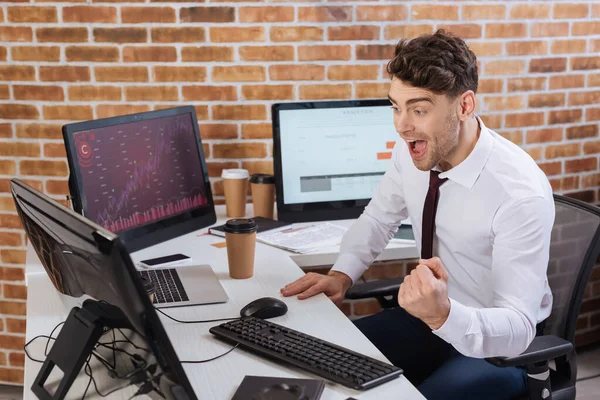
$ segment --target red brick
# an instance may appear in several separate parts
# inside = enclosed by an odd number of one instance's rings
[[[120,57],[118,47],[94,46],[70,46],[65,49],[66,59],[71,62],[87,61],[92,62],[118,62]]]
[[[50,158],[65,158],[66,156],[65,146],[63,144],[53,143],[47,143],[45,144],[44,145],[44,156]]]
[[[17,250],[13,249],[9,250],[5,249],[0,251],[0,257],[3,263],[8,264],[26,264],[26,250]]]
[[[418,4],[411,7],[411,16],[412,20],[458,20],[458,6],[452,5],[441,5],[437,4],[433,7],[430,5],[422,5]]]
[[[552,89],[580,88],[585,87],[585,75],[560,75],[558,76],[554,76],[550,77],[549,84],[549,88]]]
[[[294,100],[294,85],[244,85],[242,88],[242,95],[244,99],[249,100]]]
[[[531,31],[531,37],[545,37],[564,36],[568,36],[569,32],[569,22],[562,22],[560,23],[536,23],[532,24]]]
[[[550,145],[546,147],[545,155],[546,159],[549,159],[563,157],[572,157],[580,155],[580,151],[581,145],[580,143],[568,143],[570,144]]]
[[[233,61],[234,57],[234,52],[232,47],[212,46],[204,46],[200,47],[182,47],[182,61],[194,61],[198,62],[211,61]]]
[[[0,42],[31,42],[33,39],[33,32],[30,27],[12,26],[4,26],[0,28]]]
[[[583,150],[584,154],[589,154],[600,153],[600,141],[587,141],[583,143]]]
[[[600,120],[600,108],[588,108],[586,111],[586,121],[596,121]]]
[[[229,144],[213,144],[213,157],[216,158],[229,159],[252,158],[263,158],[267,156],[266,145],[263,143],[233,143]]]
[[[0,343],[3,343],[3,348],[13,350],[22,350],[25,343],[25,336],[7,335],[2,334],[0,337]],[[0,302],[0,309],[3,308],[2,305],[7,305],[3,303],[14,304],[14,307],[8,307],[9,309],[20,310],[25,311],[25,303]],[[12,312],[9,314],[13,314]]]
[[[272,125],[269,123],[254,123],[252,124],[242,124],[242,139],[272,139]]]
[[[547,41],[541,40],[535,41],[522,41],[510,42],[506,43],[506,48],[508,56],[519,55],[543,55],[548,53]]]
[[[548,117],[548,124],[559,124],[580,122],[582,118],[582,111],[579,109],[571,109],[573,110],[568,110],[550,111]]]
[[[207,168],[209,176],[209,177],[213,177],[217,178],[221,176],[223,170],[226,169],[236,168],[240,168],[238,163],[236,162],[208,162],[207,164]]]
[[[582,158],[574,160],[565,160],[565,173],[575,173],[587,171],[592,171],[597,169],[598,165],[598,161],[596,157],[591,158]]]
[[[122,99],[121,88],[117,86],[103,86],[81,85],[79,86],[70,86],[68,89],[68,94],[69,100],[80,101],[102,101],[100,100],[108,101],[115,100],[117,101]]]
[[[162,23],[175,22],[176,18],[175,9],[168,7],[121,7],[121,23]]]
[[[148,71],[147,67],[113,66],[95,66],[95,78],[97,82],[148,82]]]
[[[532,112],[527,112],[529,113],[509,114],[505,115],[505,126],[508,128],[513,127],[517,127],[536,126],[544,124],[544,113],[540,112],[536,113]]]
[[[329,80],[373,80],[377,79],[378,73],[378,67],[374,65],[339,65],[335,66],[328,66],[327,76]]]
[[[160,46],[146,47],[136,47],[128,46],[123,48],[123,62],[172,62],[177,61],[177,53],[175,47]]]
[[[60,61],[60,47],[56,46],[13,46],[11,49],[11,54],[12,60],[17,61]]]
[[[544,58],[542,59],[534,59],[530,61],[530,65],[529,70],[530,73],[536,73],[559,72],[563,72],[566,70],[567,58]]]
[[[27,299],[27,287],[23,285],[6,284],[6,282],[3,286],[3,293],[5,299]]]
[[[514,96],[500,95],[502,96],[490,96],[486,97],[484,101],[485,109],[490,111],[507,110],[524,109],[524,100],[523,96],[518,95]]]
[[[117,23],[117,11],[116,7],[80,6],[71,6],[62,8],[63,22],[95,23]]]
[[[0,138],[9,138],[13,137],[12,128],[11,124],[7,123],[0,123]]]
[[[576,40],[556,40],[552,42],[551,53],[556,54],[581,53],[585,53],[587,44],[586,40],[578,39]]]
[[[357,6],[356,11],[356,17],[357,21],[398,21],[407,20],[408,14],[408,8],[404,5],[376,5],[370,6]]]
[[[203,139],[238,139],[238,128],[236,124],[219,124],[211,123],[209,124],[202,124],[199,126],[200,134]],[[237,167],[230,167],[233,168],[239,168]]]
[[[242,168],[247,169],[250,174],[258,173],[269,174],[273,174],[273,161],[242,161]]]
[[[217,23],[235,22],[235,7],[185,7],[180,9],[180,20],[183,22],[194,22]]]
[[[40,157],[40,143],[20,142],[2,142],[2,146],[0,148],[0,156],[17,157]]]
[[[298,56],[300,61],[332,60],[350,60],[351,54],[351,48],[349,45],[329,46],[317,46],[298,46]]]
[[[237,94],[237,88],[234,86],[222,86],[200,85],[187,86],[187,85],[182,87],[183,95],[183,99],[186,101],[233,101],[238,99]]]
[[[10,365],[12,366],[23,367],[25,362],[24,356],[25,357],[24,353],[10,353],[9,357]]]
[[[8,100],[10,99],[10,95],[9,86],[7,85],[0,85],[0,99],[4,100]]]
[[[272,80],[288,80],[292,81],[305,80],[323,80],[325,76],[325,67],[321,65],[301,64],[293,64],[291,65],[274,65],[269,67],[269,78]]]
[[[13,104],[0,104],[0,119],[39,119],[39,112],[36,106],[25,104]]]
[[[191,82],[206,81],[206,67],[192,67],[158,66],[153,67],[153,74],[155,82]]]
[[[566,177],[554,179],[550,179],[549,181],[554,191],[560,191],[573,190],[579,188],[579,176],[570,176]]]
[[[0,236],[0,246],[18,247],[22,246],[22,238],[20,233],[4,232]]]
[[[90,81],[91,76],[89,67],[85,66],[40,66],[39,71],[40,81],[69,82]]]
[[[10,214],[4,214],[0,213],[0,228],[17,229],[23,229],[20,219],[18,215]]]
[[[69,194],[69,191],[68,182],[63,180],[57,181],[59,180],[50,180],[46,181],[46,189],[47,193],[52,194],[59,194],[57,195],[66,194],[64,195]],[[64,150],[64,145],[63,147],[63,152]]]
[[[281,61],[294,61],[294,50],[293,46],[241,46],[239,50],[240,59],[244,61],[266,61],[270,62]]]
[[[566,135],[567,139],[581,139],[591,137],[597,137],[599,131],[598,124],[592,124],[590,125],[583,125],[570,127],[566,129]]]
[[[305,26],[272,26],[270,32],[270,39],[274,42],[287,42],[310,41],[318,41],[323,40],[323,29],[319,27]]]
[[[375,40],[379,39],[380,33],[380,28],[377,26],[368,25],[366,26],[354,25],[356,26],[336,26],[328,28],[328,39],[332,41],[364,40]]]
[[[148,111],[151,109],[148,105],[115,104],[102,104],[97,106],[96,110],[98,118],[106,118],[116,116],[125,115]]]
[[[501,38],[524,37],[527,35],[527,25],[523,23],[487,23],[485,30],[485,37],[490,38]]]
[[[193,43],[204,42],[206,39],[206,32],[204,28],[200,27],[183,27],[179,28],[171,27],[158,27],[156,28],[151,28],[151,41],[157,43]]]
[[[355,83],[356,93],[355,97],[359,99],[372,98],[386,98],[389,90],[390,84],[388,83]]]
[[[16,165],[14,161],[10,160],[0,160],[0,174],[3,175],[15,175],[16,173]],[[9,198],[10,201],[12,201],[12,198]]]
[[[565,102],[565,93],[542,93],[538,94],[530,94],[528,97],[528,107],[532,108],[549,107],[553,107],[564,106]]]
[[[585,70],[600,69],[600,57],[596,56],[590,57],[571,57],[571,70]]]
[[[263,66],[251,66],[214,66],[212,72],[212,80],[215,82],[251,82],[264,81],[266,78],[265,70]]]
[[[0,352],[0,365],[4,366],[7,365],[7,358],[6,353],[2,352]],[[0,320],[0,331],[3,331],[4,325],[2,320]]]
[[[589,175],[585,175],[581,177],[581,187],[584,188],[600,186],[600,173],[596,173]]]
[[[572,3],[570,4],[554,4],[553,11],[553,18],[558,19],[565,19],[586,18],[588,15],[588,4],[580,4]]]
[[[0,368],[0,381],[4,382],[8,382],[22,385],[24,380],[24,372],[22,369],[4,368]]]
[[[7,281],[25,281],[24,267],[0,267],[0,279]],[[12,198],[10,198],[10,199],[12,203]]]
[[[317,85],[301,85],[299,89],[299,98],[303,100],[335,99],[349,99],[352,94],[352,86],[349,84],[321,84]]]
[[[38,42],[65,43],[88,42],[88,32],[86,28],[80,27],[41,27],[36,29],[36,37]]]
[[[491,115],[487,114],[489,115],[484,115],[480,116],[486,126],[487,127],[491,129],[498,129],[502,127],[503,116],[500,114],[493,114]]]
[[[20,171],[22,175],[52,176],[68,176],[68,170],[66,162],[67,161],[33,160],[20,160]]]
[[[495,75],[518,74],[523,72],[525,65],[524,61],[520,60],[497,60],[485,62],[484,66],[484,70],[485,74],[490,75]]]
[[[214,120],[266,120],[266,109],[264,105],[214,105],[212,108]],[[216,155],[213,156],[216,158],[221,158]]]
[[[356,58],[359,60],[388,60],[392,58],[394,54],[394,45],[356,45]]]
[[[506,5],[470,5],[464,4],[462,11],[462,18],[466,20],[500,20],[505,19],[506,15]]]
[[[91,106],[67,105],[55,106],[43,106],[43,115],[44,119],[49,120],[91,120],[93,117],[93,112]]]
[[[532,130],[528,131],[526,135],[526,143],[540,143],[551,142],[562,141],[563,137],[563,128],[549,128],[545,129]]]
[[[549,176],[558,175],[562,174],[562,164],[559,160],[555,162],[549,162],[537,164],[540,168],[545,174]]]
[[[574,22],[572,26],[571,33],[572,36],[585,36],[598,34],[600,31],[600,22],[594,21],[587,22]]]
[[[294,8],[290,6],[268,6],[266,7],[239,7],[238,11],[240,22],[249,23],[281,22],[294,22]]]
[[[7,18],[8,22],[25,23],[43,23],[45,22],[50,23],[58,21],[56,7],[36,6],[14,6],[12,7],[7,7]]]
[[[467,39],[482,38],[482,26],[478,24],[440,24],[437,29],[443,29],[447,32],[451,33],[463,39]]]
[[[589,104],[600,104],[600,90],[596,91],[576,92],[571,92],[569,95],[569,106],[577,106]]]
[[[57,124],[45,124],[29,123],[27,124],[16,124],[16,136],[20,138],[31,139],[62,139],[61,125]]]
[[[596,86],[600,86],[600,73],[596,74],[589,74],[587,80],[587,85],[591,87]]]
[[[389,25],[384,28],[384,38],[387,40],[407,38],[413,38],[425,34],[429,34],[434,32],[433,25],[427,24],[422,24],[418,25]]]
[[[539,91],[545,89],[546,77],[527,77],[523,78],[508,78],[507,81],[508,92],[525,91]]]
[[[0,211],[9,211],[16,212],[16,208],[13,200],[12,197],[0,197]],[[4,170],[3,165],[10,163],[10,164],[14,165],[14,162],[10,161],[4,161],[0,160],[0,171]]]
[[[224,27],[218,27],[210,28],[210,40],[215,43],[220,42],[261,42],[265,41],[265,31],[263,26],[254,26],[252,27],[238,27],[234,28]]]
[[[499,131],[498,133],[503,137],[512,142],[520,146],[521,145],[523,144],[523,132],[521,131]]]
[[[31,81],[35,80],[35,69],[33,66],[15,65],[0,65],[0,80],[5,81]]]
[[[178,88],[174,86],[127,86],[125,89],[125,97],[127,101],[179,101]]]
[[[550,15],[550,5],[546,4],[541,4],[537,4],[525,5],[526,4],[516,5],[512,6],[509,13],[509,19],[548,19]]]
[[[317,22],[348,22],[352,21],[352,7],[324,6],[315,7],[311,6],[300,6],[298,9],[298,21]]]
[[[143,43],[147,42],[147,32],[146,28],[129,27],[125,28],[93,28],[93,37],[95,42],[125,43]]]

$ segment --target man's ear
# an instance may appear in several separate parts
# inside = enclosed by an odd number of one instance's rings
[[[457,111],[457,115],[460,121],[464,121],[472,117],[475,111],[476,105],[476,99],[475,94],[472,90],[468,90],[460,95],[457,100],[457,105],[456,103]]]

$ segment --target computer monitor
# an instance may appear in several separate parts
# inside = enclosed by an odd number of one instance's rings
[[[174,108],[69,124],[63,126],[63,134],[70,171],[69,186],[74,210],[124,239],[131,252],[210,225],[217,222],[207,169],[194,107],[187,106]]]
[[[65,395],[97,341],[104,331],[104,327],[129,328],[141,336],[151,350],[145,363],[147,369],[141,374],[154,380],[154,394],[165,399],[197,399],[172,345],[146,292],[130,258],[119,237],[76,213],[18,180],[11,180],[11,190],[18,213],[27,235],[56,290],[66,295],[76,297],[87,295],[97,300],[86,300],[82,308],[74,307],[65,323],[31,389],[41,399],[59,399]],[[64,375],[55,395],[51,397],[43,385],[55,364],[63,371]]]
[[[393,148],[398,137],[394,127],[391,103],[386,100],[368,100],[280,103],[273,105],[272,109],[275,171],[278,219],[289,222],[313,221],[357,218],[369,202],[376,187],[389,165]]]

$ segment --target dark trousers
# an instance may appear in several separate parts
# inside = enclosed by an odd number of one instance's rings
[[[482,359],[470,358],[459,353],[449,344],[434,334],[426,324],[407,313],[403,308],[386,309],[378,314],[355,321],[356,325],[379,350],[395,365],[403,369],[405,377],[429,400],[443,399],[448,400],[458,399],[463,400],[477,399],[496,400],[510,400],[526,392],[526,374],[524,370],[516,367],[504,368],[496,367]]]

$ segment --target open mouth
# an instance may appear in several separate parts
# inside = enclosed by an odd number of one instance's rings
[[[428,142],[425,140],[406,140],[409,149],[412,157],[414,159],[421,159],[426,153]]]

